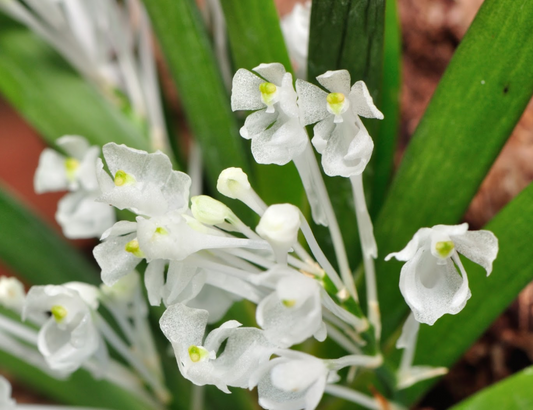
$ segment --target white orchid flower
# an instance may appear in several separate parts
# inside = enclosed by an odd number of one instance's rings
[[[57,139],[56,145],[68,155],[65,156],[50,148],[46,148],[41,154],[38,167],[34,177],[34,188],[37,193],[49,192],[66,190],[75,191],[82,188],[86,191],[93,191],[99,188],[96,178],[96,161],[100,152],[99,146],[90,146],[87,140],[80,136],[72,136],[68,135]]]
[[[290,350],[283,350],[274,352],[279,356],[258,368],[250,379],[249,389],[258,385],[259,403],[264,409],[275,410],[281,409],[286,410],[314,410],[318,405],[323,395],[326,383],[338,380],[336,373],[330,371],[324,361],[304,353]]]
[[[240,323],[234,320],[226,322],[216,329],[210,332],[204,341],[204,336],[209,315],[206,310],[194,309],[178,303],[169,307],[161,317],[160,324],[162,331],[172,344],[179,368],[183,376],[197,385],[214,385],[224,392],[229,393],[228,386],[239,387],[243,388],[248,386],[251,373],[263,363],[267,362],[271,354],[273,346],[268,343],[261,330],[253,328],[240,328]],[[226,344],[223,351],[219,352],[221,346],[226,340]]]
[[[300,124],[298,108],[296,101],[296,94],[293,87],[292,77],[279,62],[269,64],[261,64],[253,69],[254,73],[244,69],[239,69],[234,76],[232,86],[231,106],[233,111],[242,110],[251,110],[256,111],[247,117],[244,126],[240,129],[241,137],[252,140],[252,153],[256,162],[263,164],[270,164],[285,165],[304,151],[308,141],[307,133]]]
[[[150,154],[144,151],[134,149],[113,143],[108,143],[103,148],[103,153],[111,174],[112,178],[104,171],[102,161],[98,160],[97,176],[102,194],[97,200],[114,206],[119,209],[130,209],[137,214],[151,216],[159,216],[174,210],[183,212],[188,208],[189,190],[191,183],[190,177],[184,173],[172,170],[172,165],[168,157],[160,151]]]
[[[55,216],[62,229],[65,236],[72,239],[98,237],[115,222],[115,214],[112,208],[104,204],[94,201],[100,193],[96,176],[96,163],[100,150],[98,146],[90,146],[85,138],[78,136],[65,136],[57,139],[57,145],[68,155],[65,156],[50,148],[45,149],[40,156],[39,165],[34,178],[34,186],[37,193],[66,190],[73,191],[61,199]]]
[[[325,340],[326,336],[325,326],[322,320],[322,312],[320,294],[320,288],[317,281],[298,273],[290,273],[277,282],[275,291],[261,301],[256,310],[256,320],[260,327],[264,329],[266,338],[275,345],[282,348],[286,348],[304,341],[313,335],[320,341]]]
[[[402,251],[389,254],[384,260],[390,260],[393,256],[398,260],[407,262],[402,268],[400,276],[400,289],[415,318],[419,322],[433,325],[437,319],[446,314],[456,314],[463,309],[471,295],[467,276],[458,254],[459,253],[485,268],[488,277],[492,270],[492,264],[498,253],[498,241],[494,234],[486,230],[474,231],[468,231],[468,223],[454,226],[438,225],[431,228],[422,228],[415,234],[413,238]]]
[[[97,329],[93,321],[93,314],[98,306],[98,289],[86,284],[73,282],[60,286],[51,285],[43,286],[33,286],[28,293],[23,310],[23,319],[30,317],[36,317],[46,318],[47,313],[51,315],[45,322],[38,333],[38,348],[51,369],[67,374],[74,372],[99,350],[105,348]]]
[[[350,75],[345,69],[336,71],[329,71],[317,77],[318,81],[329,93],[314,85],[302,80],[296,80],[296,87],[301,120],[303,125],[315,124],[312,143],[318,152],[322,154],[322,165],[327,175],[348,177],[361,174],[369,161],[373,150],[373,142],[359,117],[383,119],[383,115],[375,106],[366,86],[363,81],[358,81],[350,88]]]

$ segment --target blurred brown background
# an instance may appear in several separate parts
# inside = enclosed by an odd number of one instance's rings
[[[483,0],[399,0],[403,47],[403,83],[401,96],[402,114],[401,132],[397,158],[398,164],[404,149],[415,129],[454,51],[473,19]],[[522,293],[518,299],[465,355],[461,360],[417,408],[438,410],[446,408],[476,391],[533,363],[533,337],[531,318],[533,299],[533,289],[530,285]],[[470,206],[464,218],[475,230],[481,227],[533,179],[533,104],[530,104]],[[59,230],[54,218],[57,201],[63,194],[36,195],[33,190],[33,174],[36,168],[40,152],[45,146],[35,131],[9,107],[7,103],[0,99],[0,179]],[[15,397],[20,402],[42,402],[39,398],[26,391],[19,386],[15,386]],[[281,15],[290,11],[297,0],[275,0]],[[85,241],[74,241],[77,246],[88,247],[93,245]],[[0,264],[0,274],[10,273]]]

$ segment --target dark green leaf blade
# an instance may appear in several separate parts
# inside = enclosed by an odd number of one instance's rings
[[[100,281],[99,273],[94,267],[63,239],[22,203],[0,186],[0,226],[2,227],[0,235],[0,258],[29,282],[36,285],[45,284],[60,284],[70,281],[82,281],[98,285]]]
[[[201,145],[209,180],[214,188],[219,174],[226,167],[242,167],[247,173],[248,163],[243,148],[234,116],[230,109],[230,98],[225,88],[202,20],[194,0],[158,0],[144,0],[145,5],[150,15],[180,96],[190,126],[195,137]]]
[[[533,92],[533,77],[530,73],[533,62],[533,46],[530,21],[533,17],[533,5],[524,1],[519,7],[511,0],[495,0],[485,2],[451,62],[406,152],[397,176],[375,226],[380,258],[377,262],[378,282],[382,311],[384,338],[388,337],[400,324],[408,311],[398,289],[398,277],[401,265],[396,262],[384,263],[383,258],[388,253],[402,249],[419,228],[439,224],[454,224],[459,221],[487,172],[518,120]]]

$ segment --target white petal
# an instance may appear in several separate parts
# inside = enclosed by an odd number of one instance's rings
[[[298,96],[298,102],[300,110],[301,121],[303,125],[309,125],[320,121],[332,115],[327,111],[327,93],[318,87],[305,81],[298,79],[296,82],[296,88]]]
[[[55,216],[57,221],[61,226],[66,237],[72,239],[99,237],[115,223],[115,213],[113,208],[106,204],[95,201],[97,195],[82,191],[78,191],[65,195],[58,203],[58,208]]]
[[[5,406],[6,406],[6,410],[10,409],[11,407],[15,409],[16,402],[15,401],[11,399],[11,386],[9,382],[2,376],[0,376],[0,405]]]
[[[150,305],[155,306],[159,306],[161,302],[163,286],[164,286],[164,276],[166,261],[162,260],[155,260],[149,263],[145,271],[144,281]]]
[[[388,261],[393,257],[400,261],[407,261],[414,257],[419,248],[424,246],[428,248],[430,235],[432,231],[431,228],[422,228],[417,231],[413,237],[408,243],[405,248],[398,252],[392,253],[386,256],[384,261]]]
[[[100,149],[97,145],[92,147],[88,148],[79,166],[77,177],[83,189],[87,191],[95,191],[99,189],[97,177],[97,160],[100,154]]]
[[[272,113],[268,113],[264,110],[260,110],[247,116],[244,126],[241,129],[241,135],[244,138],[249,139],[263,132],[270,126],[275,122],[278,117],[278,112]],[[246,132],[243,135],[243,130]]]
[[[41,154],[39,160],[39,164],[34,177],[34,188],[37,193],[41,193],[55,191],[67,190],[69,186],[69,182],[67,178],[65,163],[66,158],[52,149],[46,148]]]
[[[270,164],[285,165],[295,157],[303,152],[308,142],[308,137],[306,132],[300,125],[298,119],[292,119],[284,123],[279,120],[270,128],[252,139],[252,153],[257,163],[264,164]]]
[[[281,390],[295,392],[305,390],[318,379],[326,373],[327,371],[322,361],[318,360],[292,360],[279,364],[272,369],[271,374],[271,379],[274,386]]]
[[[419,331],[420,323],[416,321],[413,314],[410,314],[404,324],[402,328],[402,332],[400,337],[396,343],[396,348],[399,349],[405,348],[409,346],[413,346],[416,340]]]
[[[349,122],[345,121],[336,126],[331,137],[328,141],[327,145],[322,155],[322,163],[325,173],[330,176],[339,176],[348,177],[362,173],[370,159],[373,147],[373,142],[367,133],[360,128],[359,129]]]
[[[357,81],[352,87],[349,96],[350,101],[352,110],[359,116],[362,116],[368,118],[372,118],[383,119],[384,117],[382,113],[374,106],[373,100],[367,88],[365,83],[362,81]]]
[[[485,230],[478,231],[469,231],[457,236],[451,236],[457,251],[469,259],[483,267],[489,276],[492,271],[492,264],[496,257],[498,252],[498,240],[492,232]]]
[[[232,84],[231,101],[231,107],[232,111],[245,110],[257,110],[265,107],[265,105],[262,101],[259,86],[265,81],[250,71],[243,69],[239,69],[234,75]]]
[[[101,279],[107,286],[111,286],[118,281],[121,277],[125,276],[135,269],[136,266],[141,262],[142,258],[137,257],[125,250],[126,243],[136,238],[136,233],[132,233],[124,236],[117,236],[109,237],[105,242],[101,243],[94,248],[93,254],[101,269]]]
[[[272,63],[266,64],[264,63],[252,69],[264,78],[269,82],[273,83],[277,86],[281,86],[283,78],[286,72],[286,71],[283,65],[279,63]]]
[[[419,249],[413,258],[406,262],[402,268],[400,278],[400,289],[407,303],[410,307],[417,321],[431,325],[444,314],[456,314],[463,309],[471,295],[468,286],[468,281],[465,274],[460,275],[452,261],[448,258],[445,265],[439,264],[439,260],[433,256],[428,249]]]
[[[318,82],[324,87],[331,92],[342,93],[346,96],[348,96],[350,92],[350,84],[351,84],[349,71],[345,70],[338,70],[334,71],[329,71],[317,77]]]
[[[313,129],[313,133],[314,135],[311,141],[316,150],[322,155],[327,145],[327,142],[330,138],[335,128],[334,116],[330,116],[316,124]]]
[[[169,306],[163,314],[160,320],[160,326],[163,333],[172,344],[177,357],[178,363],[184,361],[184,355],[188,355],[188,348],[192,345],[198,346],[202,344],[208,317],[208,311],[191,308],[179,303]]]
[[[64,150],[67,155],[74,158],[82,160],[90,146],[88,142],[84,137],[73,135],[68,135],[60,138],[56,140],[57,146]]]
[[[291,117],[299,117],[299,109],[296,101],[297,97],[293,84],[292,75],[291,73],[285,73],[283,77],[281,85],[280,98],[280,105],[281,109],[285,112],[285,114]]]

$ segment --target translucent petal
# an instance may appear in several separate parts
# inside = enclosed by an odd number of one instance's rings
[[[301,391],[306,389],[312,385],[317,379],[321,377],[327,372],[322,361],[318,360],[291,360],[279,364],[272,368],[271,375],[271,379],[274,386],[281,390],[288,391]]]
[[[455,236],[452,235],[452,239],[458,252],[465,256],[469,259],[483,267],[489,276],[492,270],[492,264],[496,257],[498,252],[498,240],[492,232],[484,230],[479,231],[468,231],[461,235]]]
[[[56,140],[56,145],[62,149],[68,156],[81,160],[83,159],[90,146],[86,138],[80,136],[72,135],[68,135],[60,138]]]
[[[206,274],[200,269],[195,266],[182,263],[178,261],[171,261],[169,265],[167,276],[167,281],[163,290],[163,300],[166,306],[176,303],[186,303],[197,296],[204,286],[206,279]],[[205,308],[200,305],[198,308]]]
[[[259,86],[265,81],[248,70],[240,69],[234,75],[232,84],[231,101],[231,108],[233,111],[244,110],[257,110],[265,107],[265,105],[262,101]]]
[[[257,73],[267,80],[267,81],[272,83],[278,86],[281,86],[283,78],[286,72],[286,71],[283,65],[279,63],[270,63],[266,64],[264,63],[252,69]]]
[[[209,313],[209,318],[208,323],[211,324],[220,321],[235,302],[236,301],[241,299],[235,295],[235,294],[208,284],[203,285],[207,281],[207,277],[205,273],[199,277],[203,278],[202,287],[194,298],[191,298],[187,303],[188,306],[200,309],[206,309]]]
[[[367,88],[365,83],[362,81],[357,81],[352,87],[349,96],[350,101],[352,109],[356,115],[361,116],[368,118],[372,118],[383,119],[384,117],[382,113],[374,106],[373,100]]]
[[[115,213],[112,207],[106,204],[95,201],[97,194],[83,191],[78,191],[65,195],[58,203],[58,208],[55,216],[57,221],[63,229],[63,234],[68,238],[73,239],[98,237],[115,223]]]
[[[399,379],[397,387],[401,390],[409,387],[421,381],[440,376],[447,374],[448,369],[443,367],[419,366],[412,366],[407,373],[403,373],[399,375]]]
[[[342,93],[346,96],[348,96],[350,92],[350,87],[351,83],[349,71],[345,70],[337,70],[335,71],[329,71],[317,77],[318,82],[326,89],[331,92]]]
[[[34,188],[37,193],[66,190],[69,188],[69,183],[66,172],[65,163],[66,158],[52,149],[46,148],[41,154],[39,160],[39,164],[34,177]]]
[[[468,286],[468,281],[465,274],[460,275],[450,259],[446,259],[446,264],[438,264],[439,260],[433,256],[429,250],[420,248],[413,258],[406,262],[402,268],[400,276],[400,289],[416,320],[422,323],[433,325],[438,318],[445,314],[456,314],[463,309],[471,295]]]
[[[300,108],[300,114],[302,125],[309,125],[321,121],[328,117],[332,117],[330,113],[327,110],[327,103],[326,99],[328,94],[318,87],[305,81],[298,79],[296,82],[296,87],[298,98],[298,104]]]

